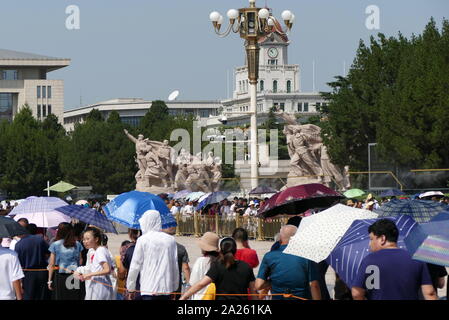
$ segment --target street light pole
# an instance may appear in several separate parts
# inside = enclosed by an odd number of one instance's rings
[[[251,173],[251,185],[254,190],[258,185],[258,168],[259,164],[257,130],[257,88],[259,68],[259,57],[260,51],[259,40],[270,35],[275,32],[285,34],[276,19],[267,8],[257,8],[254,0],[249,0],[249,8],[232,9],[227,12],[229,23],[227,30],[220,34],[220,30],[224,19],[222,15],[215,11],[210,14],[210,19],[213,24],[215,32],[221,37],[229,35],[231,31],[235,33],[240,33],[240,37],[245,40],[245,44],[247,56],[247,61],[248,77],[250,85],[250,115],[251,113],[250,124],[251,142],[250,151]],[[289,10],[282,11],[282,18],[287,27],[287,30],[291,30],[295,17]]]

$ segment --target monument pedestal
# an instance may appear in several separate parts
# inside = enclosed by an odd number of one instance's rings
[[[287,177],[287,183],[284,189],[287,188],[299,185],[315,183],[323,183],[321,177],[298,177],[294,174],[291,172],[290,172]]]

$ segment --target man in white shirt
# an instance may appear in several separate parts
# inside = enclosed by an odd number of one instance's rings
[[[24,276],[18,257],[16,252],[5,248],[0,248],[0,300],[23,300],[21,288],[22,287],[21,280]]]
[[[170,300],[170,293],[175,292],[179,284],[179,276],[177,246],[173,236],[161,231],[161,230],[176,227],[176,222],[171,214],[165,214],[161,219],[161,214],[155,210],[147,210],[139,220],[143,235],[137,240],[134,252],[128,274],[127,287],[129,292],[134,292],[136,287],[136,280],[140,273],[140,288],[142,300]]]
[[[194,215],[195,207],[194,209],[193,202],[191,201],[189,201],[187,205],[182,208],[181,211],[182,215],[187,217],[192,216]]]
[[[180,213],[180,206],[179,202],[175,202],[173,206],[172,206],[170,210],[173,216],[174,216],[175,218],[178,213],[179,211]]]
[[[246,210],[243,216],[253,216],[257,215],[257,209],[255,207],[255,203],[254,201],[250,201],[249,206]]]

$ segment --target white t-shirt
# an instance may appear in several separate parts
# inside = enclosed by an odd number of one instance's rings
[[[226,216],[230,215],[231,212],[230,207],[231,206],[222,206],[220,210],[222,215],[222,216]]]
[[[173,216],[176,216],[179,211],[179,207],[176,206],[172,206],[172,208],[170,210]]]
[[[191,205],[186,205],[186,207],[185,205],[181,211],[183,215],[187,215],[190,216],[194,214],[194,207]]]
[[[252,208],[248,207],[245,212],[244,215],[245,216],[254,216],[257,214],[257,210],[256,208],[250,209]]]
[[[0,248],[0,300],[15,300],[16,298],[15,292],[12,283],[14,281],[24,278],[24,275],[16,252],[5,248]]]
[[[199,257],[195,262],[191,272],[189,283],[192,286],[204,278],[204,277],[209,270],[210,268],[210,257]],[[202,300],[207,289],[207,286],[206,286],[191,297],[191,300]]]
[[[15,237],[11,242],[9,248],[11,250],[15,250],[16,243],[17,244],[20,240],[20,238]]]

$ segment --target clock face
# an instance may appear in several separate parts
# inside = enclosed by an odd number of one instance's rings
[[[268,56],[271,58],[276,58],[278,56],[278,52],[277,48],[273,47],[272,47],[268,49]]]

